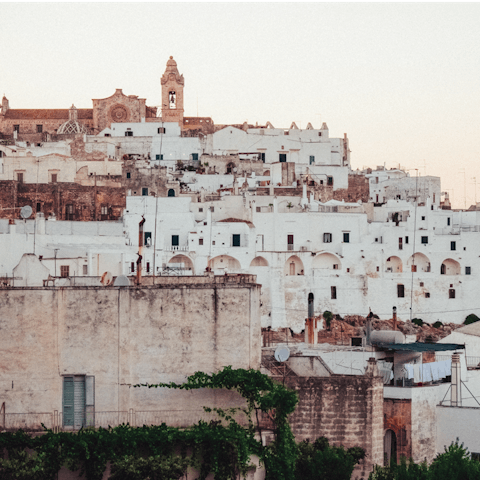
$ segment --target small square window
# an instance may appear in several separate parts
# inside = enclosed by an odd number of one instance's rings
[[[67,265],[62,265],[60,268],[61,277],[64,278],[69,277],[69,266]]]
[[[343,235],[343,243],[349,243],[349,232],[344,232]]]
[[[88,275],[88,265],[84,264],[83,267],[83,275]]]
[[[235,247],[240,247],[240,234],[233,234],[232,237],[232,246]]]
[[[428,244],[428,236],[422,236],[421,239],[421,243],[424,244]]]
[[[333,186],[334,182],[334,180],[332,176],[328,176],[327,179],[327,186]]]
[[[38,133],[42,133],[43,131],[43,125],[36,125],[37,134]]]
[[[203,212],[203,208],[201,206],[199,209],[200,214],[201,213]]]
[[[332,234],[330,233],[324,233],[323,236],[323,243],[331,243],[332,241]]]
[[[212,241],[212,245],[215,245],[215,241]]]
[[[466,275],[470,275],[471,273],[471,268],[470,266],[466,266],[465,269],[465,273]]]
[[[449,289],[449,299],[455,299],[455,289]]]
[[[20,127],[20,125],[14,125],[13,128],[14,128],[14,132],[15,132],[19,133]]]
[[[280,153],[279,156],[279,162],[286,162],[286,159],[287,155],[283,153]]]
[[[51,182],[53,183],[57,183],[57,174],[53,174],[52,172],[51,177]]]
[[[203,246],[204,242],[203,238],[199,238],[199,245],[202,246]]]
[[[19,183],[23,183],[24,181],[24,173],[22,172],[18,172],[17,175],[17,180]]]
[[[156,155],[155,159],[158,160],[163,160],[163,154],[156,154]]]
[[[213,213],[215,211],[215,207],[211,206],[210,209],[211,212]]]
[[[144,187],[142,189],[142,196],[148,196],[148,188]]]
[[[133,132],[131,131],[126,131],[125,134],[125,136],[133,136]]]
[[[179,246],[179,235],[172,235],[171,238],[171,245],[174,246]]]
[[[430,293],[429,292],[425,292],[425,298],[430,298]]]
[[[157,129],[157,133],[159,134],[163,134],[165,133],[165,129],[164,127],[160,127]]]
[[[309,164],[311,165],[315,164],[315,156],[310,156],[309,159]]]
[[[379,272],[379,266],[377,266],[376,269],[377,272]]]
[[[423,287],[424,286],[424,282],[420,282],[420,287]]]
[[[422,216],[421,219],[423,222],[425,220],[425,216]]]
[[[127,172],[126,174],[126,178],[129,179],[131,178],[131,172]]]
[[[348,274],[350,272],[350,268],[348,268],[346,270]]]

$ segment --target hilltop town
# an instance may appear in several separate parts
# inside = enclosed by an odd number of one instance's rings
[[[87,426],[166,421],[182,426],[202,416],[201,407],[209,402],[223,408],[233,405],[239,398],[198,392],[197,396],[174,392],[133,392],[129,384],[180,381],[197,371],[215,372],[226,366],[258,369],[297,391],[301,402],[290,420],[297,440],[327,436],[334,443],[365,448],[368,456],[356,467],[353,479],[367,478],[374,465],[405,455],[419,461],[430,460],[457,436],[474,452],[480,451],[465,405],[478,417],[476,396],[480,394],[480,328],[465,319],[478,319],[480,209],[453,210],[439,177],[411,175],[404,168],[379,166],[353,171],[348,137],[331,138],[327,124],[283,127],[243,123],[219,126],[211,117],[184,117],[185,80],[171,56],[160,80],[161,107],[147,106],[146,99],[117,90],[108,98],[92,100],[92,108],[16,109],[4,95],[0,118],[0,347],[9,359],[0,370],[0,403],[4,430],[49,423],[52,428],[74,429]],[[264,419],[262,439],[269,443],[274,431]],[[286,359],[279,355],[279,347],[287,350]]]

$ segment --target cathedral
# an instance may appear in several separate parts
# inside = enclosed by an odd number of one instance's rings
[[[0,114],[0,139],[16,138],[28,141],[45,141],[48,135],[75,134],[79,133],[98,134],[113,123],[160,122],[178,122],[184,136],[195,136],[199,133],[213,133],[215,129],[213,121],[210,117],[184,117],[184,77],[179,72],[175,61],[171,55],[167,62],[165,71],[160,80],[162,91],[162,98],[161,116],[158,116],[157,107],[146,106],[146,99],[133,95],[126,95],[118,88],[112,96],[102,99],[92,99],[92,109],[78,109],[73,106],[69,109],[16,109],[10,108],[8,99],[3,96]]]

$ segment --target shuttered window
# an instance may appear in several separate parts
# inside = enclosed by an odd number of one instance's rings
[[[76,376],[66,376],[63,380],[63,425],[67,427],[78,429],[82,427],[95,425],[94,416],[94,376],[74,375]]]

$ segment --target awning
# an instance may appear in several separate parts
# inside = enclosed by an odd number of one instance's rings
[[[398,344],[390,343],[377,343],[373,346],[386,350],[405,351],[423,352],[434,351],[453,351],[459,349],[465,349],[465,345],[461,344],[439,343],[426,343],[417,342],[413,343]]]

